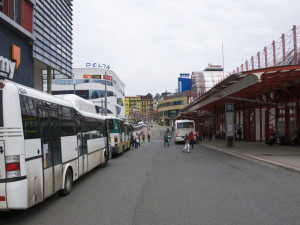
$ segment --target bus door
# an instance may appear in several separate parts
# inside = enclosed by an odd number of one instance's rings
[[[59,123],[57,110],[53,109],[45,108],[38,108],[38,113],[40,126],[41,140],[41,145],[43,156],[43,168],[44,179],[43,183],[44,189],[44,198],[48,197],[53,193],[61,189],[62,185],[63,168],[62,165],[61,148],[59,128]]]
[[[88,169],[87,160],[87,133],[83,130],[81,129],[85,129],[83,124],[83,118],[75,118],[76,124],[77,141],[78,159],[78,175],[80,176],[85,173],[86,173]]]

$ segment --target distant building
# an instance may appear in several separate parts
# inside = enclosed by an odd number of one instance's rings
[[[224,79],[229,75],[229,72],[225,72],[222,66],[220,65],[214,65],[208,64],[208,68],[207,66],[203,71],[196,71],[192,72],[191,79],[191,84],[190,95],[191,99],[190,100],[191,102],[197,99],[213,87],[218,83]]]
[[[140,96],[141,98],[141,109],[143,116],[144,121],[148,120],[147,119],[147,115],[148,116],[150,120],[150,114],[152,113],[153,109],[153,98],[152,94],[148,93],[148,94],[144,96]]]
[[[191,86],[191,81],[190,74],[186,73],[181,73],[179,77],[178,78],[178,92],[180,93],[184,92],[188,90],[190,90]]]
[[[172,117],[179,113],[179,111],[185,107],[188,104],[190,91],[184,91],[186,92],[172,94],[164,95],[163,94],[160,100],[159,100],[157,109],[159,116],[159,124],[167,126],[171,126],[172,124]]]
[[[94,103],[97,107],[98,113],[104,114],[105,104],[105,72],[107,75],[106,79],[107,87],[107,111],[108,115],[112,115],[118,117],[125,118],[125,85],[115,72],[109,70],[97,68],[73,68],[73,79],[56,79],[52,80],[52,94],[56,95],[59,94],[75,94]]]
[[[133,123],[141,121],[142,117],[141,110],[141,98],[138,94],[137,96],[125,96],[125,117],[128,122],[133,122]]]
[[[150,93],[144,96],[142,95],[132,96],[126,96],[125,99],[125,103],[126,119],[127,121],[135,123],[142,121],[146,121],[147,119],[147,111],[149,114],[148,113],[149,117],[153,110],[153,97]]]

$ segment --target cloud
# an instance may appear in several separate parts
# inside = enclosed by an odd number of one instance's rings
[[[208,1],[196,0],[154,0],[150,1],[138,0],[107,0],[99,1],[95,0],[83,1],[74,1],[73,11],[74,15],[74,57],[73,61],[74,67],[84,67],[86,61],[93,61],[108,64],[126,84],[125,94],[132,95],[162,92],[166,90],[173,91],[177,88],[177,80],[179,73],[188,73],[204,69],[208,63],[217,64],[222,64],[222,41],[224,46],[225,60],[225,68],[231,71],[261,50],[265,46],[269,46],[273,40],[277,40],[282,34],[288,32],[296,22],[300,20],[300,15],[294,6],[298,4],[295,0],[280,1],[276,0],[262,0],[258,1],[234,0],[224,1],[212,0]]]

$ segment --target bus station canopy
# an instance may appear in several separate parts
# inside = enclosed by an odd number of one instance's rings
[[[269,104],[280,105],[280,103],[272,101],[266,97],[262,98],[263,95],[267,96],[267,95],[280,89],[286,92],[289,96],[293,95],[288,88],[292,87],[297,89],[300,93],[300,65],[290,65],[288,66],[284,66],[260,69],[233,74],[228,77],[219,83],[199,98],[182,109],[181,114],[185,115],[189,114],[191,115],[197,111],[202,110],[224,111],[226,101],[227,102],[254,102],[258,104],[263,104],[267,105]]]

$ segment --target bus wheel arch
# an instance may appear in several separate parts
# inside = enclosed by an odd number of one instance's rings
[[[62,196],[66,196],[71,193],[73,182],[73,170],[71,166],[69,165],[67,166],[66,166],[64,171],[63,180],[62,184],[63,184],[62,188],[59,192],[59,195]]]

